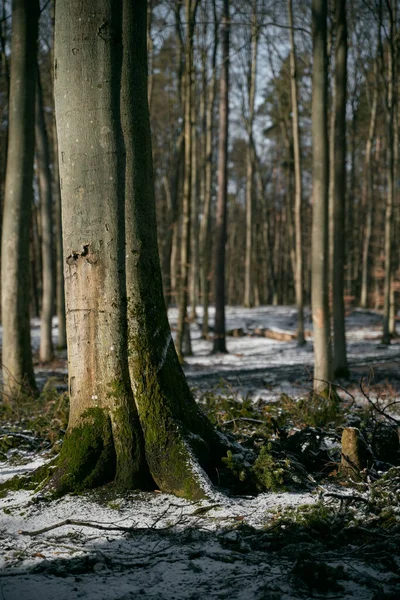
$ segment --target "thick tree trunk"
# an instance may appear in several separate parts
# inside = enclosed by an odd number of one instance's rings
[[[45,121],[43,99],[39,70],[37,70],[38,75],[36,93],[36,120],[35,124],[36,140],[36,151],[40,199],[41,235],[42,273],[41,331],[40,336],[40,351],[39,358],[42,363],[49,362],[54,356],[52,337],[52,322],[54,303],[54,298],[53,235],[52,190],[52,185],[50,169],[50,160],[49,145]]]
[[[29,299],[27,283],[29,279],[29,235],[31,216],[34,147],[34,130],[37,32],[39,11],[39,0],[13,0],[12,10],[13,14],[11,51],[13,59],[11,67],[9,129],[2,240],[2,286],[3,344],[2,356],[3,374],[3,391],[5,399],[18,395],[25,385],[32,390],[36,389],[32,360],[30,338]]]
[[[218,189],[216,221],[214,267],[215,321],[213,349],[213,353],[226,353],[225,308],[225,258],[227,223],[227,170],[228,148],[228,124],[229,102],[229,33],[230,29],[229,20],[229,0],[224,0],[223,5],[222,28],[222,61],[220,81],[219,128],[218,180]]]
[[[210,423],[196,406],[181,369],[170,332],[163,295],[157,239],[146,72],[146,3],[127,0],[98,0],[95,16],[90,2],[73,1],[58,5],[56,20],[56,70],[55,91],[60,155],[66,265],[67,322],[71,410],[68,430],[53,483],[62,492],[90,487],[113,480],[122,488],[145,486],[153,479],[162,490],[192,498],[202,497],[208,491],[209,481],[197,462],[208,468],[220,455],[219,440]]]
[[[314,356],[315,360],[314,375],[314,390],[319,393],[327,388],[332,374],[329,307],[328,294],[328,269],[329,265],[328,244],[328,201],[329,179],[329,156],[327,122],[327,57],[326,53],[327,43],[327,0],[313,0],[312,5],[313,53],[314,57],[312,87],[312,132],[313,154],[313,192],[312,196],[313,208],[312,239],[312,311],[314,335]]]
[[[334,229],[333,234],[333,285],[332,289],[333,309],[333,340],[334,376],[348,376],[348,371],[345,329],[344,282],[345,254],[345,225],[346,203],[346,111],[347,89],[347,33],[346,0],[336,0],[336,30],[335,53],[335,100],[334,111],[335,115],[334,136],[334,171],[331,175],[334,179],[333,212]]]

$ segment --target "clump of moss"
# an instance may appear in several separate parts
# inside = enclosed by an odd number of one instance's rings
[[[81,425],[73,428],[66,436],[59,457],[57,470],[52,480],[52,485],[55,495],[60,495],[70,492],[78,492],[104,484],[114,479],[116,460],[110,418],[106,411],[99,408],[90,408],[83,413]]]

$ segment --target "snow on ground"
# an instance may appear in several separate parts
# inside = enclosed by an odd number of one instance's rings
[[[226,331],[241,330],[245,334],[241,337],[227,336],[228,354],[211,355],[212,341],[201,339],[202,307],[197,307],[197,322],[190,324],[193,355],[186,357],[184,369],[191,386],[201,392],[216,388],[225,393],[234,393],[240,397],[247,396],[268,401],[276,399],[282,392],[298,398],[312,387],[313,350],[311,313],[307,308],[305,313],[306,345],[299,349],[295,340],[283,341],[268,338],[254,332],[266,330],[283,333],[295,334],[296,329],[297,312],[294,306],[263,306],[258,308],[226,307]],[[354,385],[364,375],[368,375],[370,367],[400,360],[400,341],[397,337],[388,348],[380,344],[382,329],[382,314],[373,310],[353,309],[346,319],[348,359],[351,367],[355,374]],[[66,352],[58,354],[60,359],[50,372],[46,367],[39,365],[35,367],[39,384],[43,385],[49,375],[66,387]],[[32,319],[32,345],[34,352],[38,352],[40,340],[40,319]],[[177,323],[178,308],[169,308],[169,318],[174,336]],[[57,343],[57,318],[53,320],[53,341]],[[210,322],[212,327],[214,318],[214,308],[210,306]],[[2,333],[0,326],[0,341]]]
[[[41,495],[23,491],[10,492],[0,500],[0,600],[68,600],[76,598],[103,600],[136,598],[175,599],[200,599],[205,598],[293,600],[304,597],[352,598],[370,600],[397,596],[383,596],[384,586],[390,574],[370,561],[366,563],[355,548],[353,555],[330,554],[320,558],[332,569],[341,568],[344,574],[340,579],[341,591],[316,595],[298,588],[296,576],[297,558],[270,549],[263,536],[271,527],[271,517],[282,508],[316,503],[322,490],[317,488],[314,492],[261,494],[256,497],[230,498],[219,493],[205,501],[195,504],[161,493],[134,493],[112,500],[92,494],[66,497],[49,503]],[[185,370],[190,383],[200,393],[206,389],[226,385],[239,395],[273,400],[283,391],[299,396],[311,383],[310,375],[313,359],[311,333],[305,348],[297,348],[295,341],[284,342],[252,335],[257,328],[294,333],[296,326],[296,310],[292,307],[264,307],[250,309],[227,307],[227,330],[242,329],[246,336],[227,338],[229,354],[212,356],[210,341],[201,340],[199,324],[191,324],[193,356],[187,358]],[[354,310],[347,319],[347,337],[350,362],[358,379],[373,363],[395,364],[400,356],[400,345],[397,341],[388,348],[380,347],[381,315],[373,311]],[[0,481],[35,468],[46,460],[45,455],[26,455],[24,464],[7,461],[0,463]],[[63,355],[50,373],[65,386],[66,366]],[[38,320],[32,322],[32,343],[34,350],[38,350],[40,333]],[[49,376],[49,370],[36,364],[36,371],[41,384]],[[169,316],[172,328],[176,327],[177,309],[170,309]],[[311,330],[311,320],[308,312],[305,328]],[[56,343],[57,325],[55,320],[53,334]],[[66,521],[65,525],[50,528]]]

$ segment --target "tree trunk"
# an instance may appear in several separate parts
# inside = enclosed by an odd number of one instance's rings
[[[185,147],[182,220],[181,263],[179,287],[179,310],[177,327],[176,344],[177,351],[180,361],[183,362],[183,342],[185,334],[188,335],[188,318],[187,314],[190,246],[191,206],[192,182],[192,146],[193,142],[192,135],[192,110],[194,78],[193,65],[193,39],[195,23],[195,17],[198,4],[198,0],[186,0],[185,6],[186,12],[186,34],[185,57],[184,132],[184,141]]]
[[[375,71],[373,98],[372,103],[368,136],[366,144],[364,164],[364,176],[362,190],[362,205],[365,211],[365,219],[364,240],[362,248],[361,294],[360,299],[360,306],[365,309],[368,305],[368,291],[369,269],[369,256],[372,233],[372,225],[373,203],[372,193],[373,175],[371,166],[373,139],[374,141],[376,126],[378,102],[377,60],[374,64],[374,73]]]
[[[253,130],[255,103],[256,88],[257,66],[258,41],[259,35],[257,25],[257,0],[252,0],[251,44],[250,75],[248,79],[248,110],[249,112],[246,124],[248,139],[246,162],[247,166],[246,177],[246,239],[245,272],[244,307],[250,307],[254,306],[254,298],[253,294],[254,288],[253,278],[254,270],[254,226],[253,222],[254,214],[254,195],[253,191],[254,175],[254,165],[252,148],[253,142]]]
[[[293,27],[293,17],[292,0],[288,0],[288,7],[290,34],[290,43],[291,47],[290,54],[291,90],[292,116],[293,144],[295,183],[295,245],[296,253],[295,284],[296,302],[298,310],[297,341],[298,345],[305,345],[304,326],[304,296],[303,253],[303,217],[302,180],[301,147],[298,102],[298,88],[296,66],[296,51]]]
[[[320,393],[326,389],[331,378],[331,359],[330,326],[328,292],[328,271],[329,265],[328,242],[328,202],[329,180],[329,154],[327,124],[327,57],[326,53],[327,43],[327,0],[312,0],[312,15],[313,54],[314,58],[312,84],[312,133],[313,155],[313,191],[312,195],[313,209],[312,238],[312,312],[314,335],[314,356],[315,360],[314,375],[314,391]]]
[[[209,480],[196,462],[211,468],[220,452],[220,442],[210,423],[197,407],[185,380],[172,342],[163,295],[157,239],[146,71],[146,2],[133,3],[128,0],[98,0],[95,15],[90,2],[73,1],[58,4],[56,18],[56,69],[55,88],[62,190],[66,268],[67,327],[69,355],[70,420],[53,483],[59,492],[89,488],[112,480],[123,489],[151,486],[151,477],[162,490],[191,498],[201,498],[209,488]]]
[[[2,358],[3,370],[3,391],[5,399],[19,394],[24,386],[34,391],[36,387],[32,362],[30,331],[28,282],[29,278],[29,236],[31,216],[34,145],[34,131],[37,35],[39,8],[38,0],[13,0],[12,11],[13,15],[11,51],[13,58],[11,68],[9,130],[2,240],[2,286],[3,344]]]
[[[40,362],[45,363],[52,360],[54,353],[52,339],[52,322],[54,302],[53,234],[52,197],[52,186],[50,168],[50,160],[49,145],[45,121],[43,99],[39,70],[37,69],[36,104],[36,119],[35,123],[36,143],[36,151],[38,174],[40,201],[41,233],[42,273],[42,292],[41,315],[40,350],[39,356]]]
[[[217,80],[216,75],[216,64],[218,44],[218,27],[216,11],[216,4],[213,0],[214,30],[213,51],[211,65],[211,78],[209,85],[207,97],[205,122],[206,120],[205,147],[204,191],[204,202],[202,218],[200,229],[200,272],[203,309],[202,337],[208,340],[209,332],[209,320],[208,316],[209,298],[210,245],[211,204],[212,194],[212,152],[214,113]]]
[[[227,171],[228,149],[228,125],[229,103],[229,35],[230,29],[229,0],[224,0],[223,4],[222,27],[221,37],[222,41],[222,62],[220,80],[219,128],[218,178],[218,186],[215,243],[214,267],[215,321],[213,349],[213,353],[226,353],[225,308],[225,259],[227,224]]]
[[[393,219],[393,210],[395,189],[394,172],[394,135],[393,131],[394,123],[394,105],[395,101],[394,92],[396,86],[395,81],[396,74],[395,63],[395,15],[394,17],[395,3],[392,10],[388,2],[389,12],[389,32],[388,55],[388,79],[386,89],[386,119],[387,141],[386,155],[387,175],[387,194],[385,216],[385,240],[384,247],[385,267],[384,290],[383,325],[382,343],[386,345],[390,344],[390,305],[391,291],[392,271]]]
[[[346,0],[336,0],[335,6],[336,14],[335,71],[335,100],[334,111],[335,115],[334,136],[334,171],[331,175],[334,179],[333,212],[333,280],[332,296],[333,302],[333,340],[334,376],[348,376],[348,371],[345,329],[344,282],[345,256],[345,232],[346,196],[346,111],[347,89],[347,33]]]

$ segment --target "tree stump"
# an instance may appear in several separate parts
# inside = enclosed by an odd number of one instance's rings
[[[367,461],[368,455],[366,442],[365,442],[359,429],[354,427],[347,427],[343,430],[341,442],[342,448],[341,470],[344,474],[353,476],[353,478],[358,476],[358,472],[360,472],[367,467]]]

